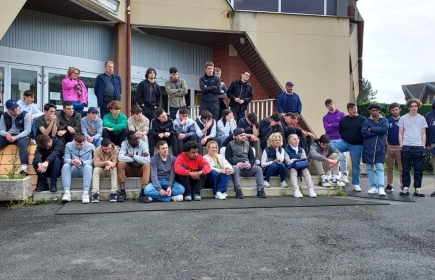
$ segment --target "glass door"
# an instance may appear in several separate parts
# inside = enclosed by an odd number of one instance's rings
[[[5,67],[1,65],[0,66],[0,105],[1,107],[4,103],[4,99],[5,85]]]
[[[10,65],[10,96],[6,96],[9,94],[4,94],[5,103],[6,99],[12,99],[16,101],[23,99],[23,95],[25,91],[30,90],[35,93],[35,97],[34,102],[38,108],[42,109],[42,71],[41,67],[27,66],[22,66]]]

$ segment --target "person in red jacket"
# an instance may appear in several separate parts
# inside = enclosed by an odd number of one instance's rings
[[[192,201],[192,196],[196,202],[201,200],[200,192],[205,182],[206,177],[205,175],[211,172],[211,168],[209,164],[198,151],[200,146],[197,142],[191,141],[187,141],[183,146],[183,152],[176,158],[174,166],[175,166],[175,172],[177,176],[177,181],[181,183],[185,187],[184,197],[184,201]]]

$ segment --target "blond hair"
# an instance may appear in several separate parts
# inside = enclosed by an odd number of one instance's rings
[[[267,146],[269,147],[273,147],[273,142],[278,139],[280,140],[280,146],[284,145],[283,144],[283,138],[281,134],[279,133],[272,133],[269,137],[267,141]]]
[[[79,72],[79,76],[81,71],[78,69],[78,68],[70,66],[68,69],[67,74],[69,76],[71,76],[74,71],[77,70]]]
[[[209,140],[206,145],[207,152],[208,150],[212,144],[216,144],[218,151],[219,154],[219,146],[217,142],[218,141],[213,140]],[[215,158],[218,158],[216,155]]]

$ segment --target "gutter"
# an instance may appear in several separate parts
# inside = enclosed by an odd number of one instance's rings
[[[126,9],[127,15],[126,14],[127,20],[127,42],[126,53],[127,51],[126,57],[127,79],[126,83],[127,83],[126,87],[127,95],[126,93],[127,98],[126,115],[127,113],[127,116],[131,109],[131,103],[132,99],[131,94],[131,66],[132,62],[131,55],[131,16],[130,18],[131,12],[131,8],[130,4],[131,0],[126,0],[126,5],[127,5]]]

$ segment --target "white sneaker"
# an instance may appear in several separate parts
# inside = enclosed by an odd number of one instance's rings
[[[385,196],[386,194],[385,189],[383,188],[379,188],[378,190],[379,196]]]
[[[345,184],[349,184],[349,180],[348,179],[347,174],[342,174],[342,178],[341,179]]]
[[[369,191],[366,193],[371,194],[378,194],[378,188],[374,187],[371,187]]]
[[[285,188],[287,188],[288,187],[288,183],[287,185],[286,181],[282,181],[284,182],[281,182],[280,187]]]
[[[71,200],[71,193],[65,193],[62,198],[62,201],[65,202],[70,202]]]
[[[362,191],[359,185],[354,185],[354,191],[357,192],[361,192]]]
[[[322,180],[322,187],[327,187],[327,188],[331,187],[331,185],[329,181],[327,180]]]
[[[337,180],[337,184],[336,185],[340,187],[344,187],[347,185],[345,183],[339,180]]]
[[[227,193],[221,193],[226,197],[227,197]]]
[[[148,201],[151,202],[153,201],[153,198],[148,196]]]
[[[182,202],[183,200],[183,195],[176,195],[178,196],[173,196],[172,199],[174,202]],[[150,197],[147,198],[150,200]]]
[[[310,189],[309,192],[309,196],[312,198],[316,198],[317,196],[317,195],[314,190],[315,189]]]
[[[85,204],[90,203],[90,199],[89,194],[83,194],[82,197],[82,203]]]
[[[302,198],[303,196],[299,189],[298,189],[294,191],[294,197],[297,198]]]
[[[266,188],[270,188],[270,185],[268,181],[264,181],[263,186]]]
[[[256,159],[255,161],[255,165],[260,165],[261,161],[260,163],[260,160]]]
[[[221,192],[217,192],[215,196],[216,200],[217,199],[223,200],[226,199],[226,195],[225,197]]]

